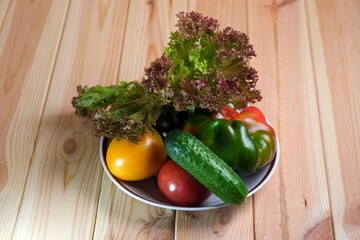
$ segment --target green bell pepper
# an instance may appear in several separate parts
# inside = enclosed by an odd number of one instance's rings
[[[221,113],[210,115],[211,121],[206,115],[194,115],[186,120],[183,130],[189,132],[198,138],[215,153],[232,167],[236,171],[243,176],[250,174],[268,165],[274,158],[276,151],[276,136],[274,130],[266,121],[265,117],[259,109],[251,106],[246,108],[240,113],[228,107],[222,109]]]
[[[200,138],[201,141],[206,145],[217,155],[222,159],[241,175],[246,175],[254,171],[257,167],[259,155],[256,146],[253,141],[246,126],[243,122],[224,119],[217,119],[209,122],[206,126]]]
[[[233,117],[232,116],[232,120],[244,122],[248,129],[253,141],[257,148],[259,155],[258,164],[256,170],[260,169],[264,167],[270,163],[274,159],[276,152],[276,135],[274,130],[271,125],[267,122],[265,117],[261,111],[257,108],[253,106],[250,106],[244,109],[243,109],[241,113]]]
[[[200,139],[200,136],[204,130],[204,129],[209,122],[211,121],[206,115],[200,114],[195,114],[186,119],[183,126],[183,131],[187,132],[193,135],[197,138]]]

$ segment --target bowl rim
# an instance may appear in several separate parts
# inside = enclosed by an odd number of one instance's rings
[[[169,205],[162,204],[145,199],[140,196],[124,186],[116,180],[114,176],[110,172],[106,163],[103,148],[104,150],[104,146],[105,137],[102,136],[100,140],[100,157],[103,168],[105,172],[112,182],[120,189],[127,194],[136,199],[142,202],[158,207],[174,210],[197,211],[215,209],[227,206],[230,204],[224,203],[215,205],[207,207],[201,206],[203,207],[185,207],[181,206]],[[269,180],[274,173],[278,165],[280,157],[280,146],[278,136],[275,131],[277,144],[275,159],[270,163],[270,166],[264,177],[261,180],[254,188],[249,191],[247,198],[251,196],[264,186]]]

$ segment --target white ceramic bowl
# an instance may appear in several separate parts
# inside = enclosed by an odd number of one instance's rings
[[[188,207],[183,207],[175,205],[169,202],[156,186],[155,178],[150,178],[139,181],[125,181],[115,178],[110,172],[107,166],[105,158],[109,140],[103,137],[102,136],[100,143],[100,158],[105,172],[114,184],[124,192],[136,199],[145,203],[158,207],[176,210],[184,210],[191,211],[215,209],[221,207],[228,206],[228,204],[219,199],[214,193],[209,198],[198,206]],[[249,190],[248,197],[252,195],[264,186],[264,185],[272,176],[278,164],[280,156],[280,146],[277,138],[277,146],[275,159],[268,165],[262,169],[248,176],[242,178]]]

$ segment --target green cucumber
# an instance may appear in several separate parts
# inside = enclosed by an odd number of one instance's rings
[[[248,194],[248,190],[245,184],[237,174],[233,171],[231,167],[227,164],[199,140],[190,134],[180,130],[174,130],[167,134],[165,141],[165,148],[169,156],[178,164],[198,180],[202,184],[222,200],[226,203],[233,205],[237,205],[244,202]]]

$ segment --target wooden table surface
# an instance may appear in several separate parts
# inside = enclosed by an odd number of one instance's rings
[[[0,239],[241,239],[360,239],[360,0],[305,0],[232,0],[220,1],[197,0],[0,0],[0,140]],[[240,206],[209,211],[193,212],[174,211],[153,207],[133,199],[117,189],[103,172],[99,157],[99,139],[94,138],[90,121],[77,118],[70,103],[78,85],[111,85],[118,81],[141,79],[144,69],[153,60],[161,55],[176,21],[175,13],[189,10],[195,10],[219,20],[222,27],[231,26],[248,34],[258,56],[250,62],[259,72],[258,88],[262,90],[263,100],[258,104],[277,130],[281,148],[280,163],[273,177],[262,189]]]

